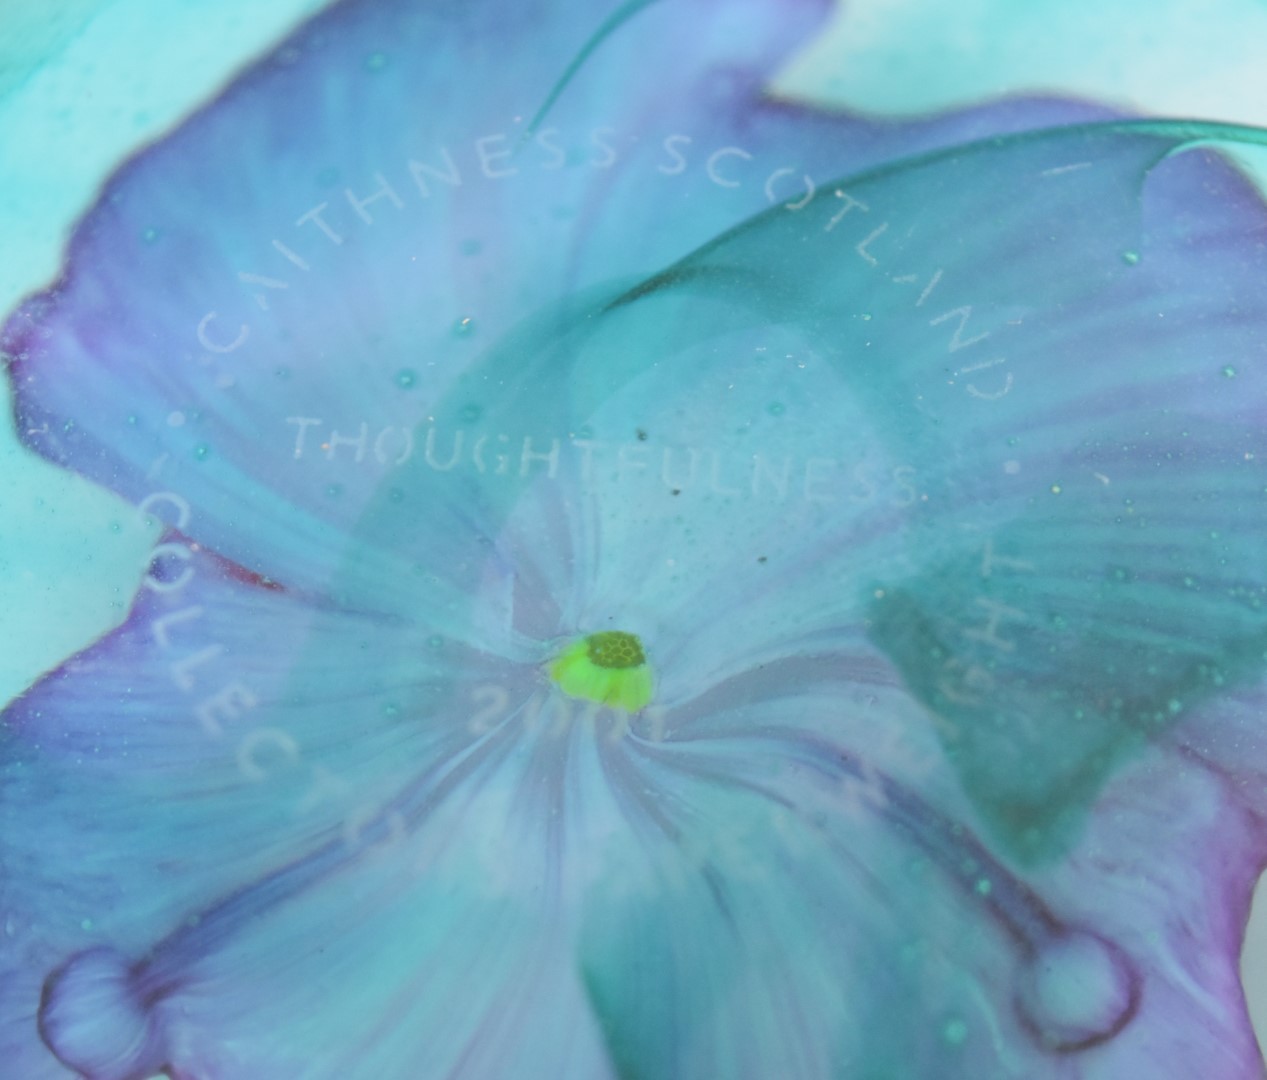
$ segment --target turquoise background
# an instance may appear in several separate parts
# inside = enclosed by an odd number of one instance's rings
[[[1267,125],[1267,5],[1258,0],[1225,0],[1216,6],[1192,0],[1062,0],[1058,3],[1019,3],[1015,0],[853,0],[777,82],[777,92],[898,118],[964,105],[1001,94],[1051,92],[1102,101],[1143,112]],[[168,129],[299,19],[324,5],[309,0],[0,0],[0,308],[7,312],[22,296],[56,278],[67,229],[90,205],[97,187],[119,161]],[[16,696],[36,677],[116,624],[127,611],[156,534],[127,503],[47,464],[18,445],[5,384],[0,435],[0,701]],[[1258,1031],[1267,1033],[1267,916],[1261,903],[1251,925],[1242,966]],[[1245,162],[1267,179],[1267,160]]]

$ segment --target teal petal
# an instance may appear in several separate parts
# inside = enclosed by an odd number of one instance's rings
[[[1244,230],[1260,211],[1256,197],[1228,168],[1200,155],[1161,161],[1195,139],[1252,137],[1232,129],[1144,124],[1093,127],[999,140],[869,175],[841,185],[839,198],[792,224],[772,214],[726,237],[630,297],[629,311],[645,303],[648,364],[698,372],[698,354],[781,327],[848,389],[849,411],[834,405],[841,393],[817,392],[833,422],[911,466],[919,501],[883,524],[854,514],[825,527],[802,573],[744,612],[776,635],[784,612],[806,629],[863,623],[943,733],[948,751],[1002,844],[1025,858],[1053,858],[1063,851],[1107,773],[1127,753],[1227,686],[1256,684],[1264,659],[1261,532],[1267,508],[1255,471],[1264,451],[1254,420],[1263,329],[1252,290],[1263,257]],[[737,559],[718,593],[751,599],[760,568]],[[738,426],[758,416],[760,380],[724,400]],[[615,343],[635,340],[626,323],[594,371],[628,371]],[[1203,185],[1221,195],[1200,214],[1176,213]],[[733,549],[740,532],[716,517],[712,546]],[[795,237],[796,260],[773,256]],[[752,641],[730,621],[716,631]],[[965,219],[981,223],[968,239],[958,226]]]
[[[1231,810],[1219,780],[1164,753],[1150,752],[1114,777],[1076,852],[1060,865],[1036,874],[996,855],[965,793],[940,773],[919,773],[900,747],[882,746],[891,691],[880,688],[877,714],[825,677],[811,690],[803,670],[786,686],[748,687],[755,700],[700,714],[695,729],[657,744],[636,744],[606,771],[643,841],[622,873],[605,878],[582,926],[580,963],[618,1075],[790,1076],[1074,1076],[1106,1080],[1142,1066],[1161,1076],[1197,1075],[1211,1066],[1230,1076],[1252,1076],[1260,1058],[1237,994],[1235,936],[1244,908],[1213,902],[1205,885],[1214,878],[1244,889],[1253,871],[1228,875],[1229,852],[1253,844],[1251,825]],[[1169,830],[1155,828],[1178,799],[1188,810]],[[653,887],[634,867],[654,865]]]

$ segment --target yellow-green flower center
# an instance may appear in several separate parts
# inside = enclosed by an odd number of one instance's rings
[[[589,659],[596,665],[606,668],[628,668],[645,664],[645,657],[639,640],[635,635],[620,631],[610,631],[593,634],[585,639]]]
[[[573,697],[621,709],[633,713],[643,709],[651,700],[653,681],[641,643],[636,635],[621,631],[604,631],[587,636],[566,648],[550,665],[550,674],[564,692]]]

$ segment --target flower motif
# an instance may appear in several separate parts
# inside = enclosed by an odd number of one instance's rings
[[[1248,893],[1262,857],[1263,481],[1263,205],[1254,189],[1204,142],[1263,142],[1254,130],[1157,121],[1101,123],[1010,135],[863,170],[870,130],[760,97],[763,76],[824,14],[817,3],[625,3],[604,20],[565,5],[346,3],[323,15],[114,179],[74,237],[65,278],[14,315],[3,336],[25,429],[40,452],[123,494],[167,526],[126,623],[33,687],[3,717],[3,1047],[24,1078],[454,1077],[1250,1077],[1262,1070],[1235,976]],[[912,148],[945,141],[955,122],[912,135]]]

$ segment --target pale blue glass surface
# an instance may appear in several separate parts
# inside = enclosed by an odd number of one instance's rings
[[[73,234],[58,283],[18,305],[2,332],[19,439],[42,464],[15,466],[15,503],[86,508],[55,528],[36,514],[8,555],[25,590],[5,625],[23,659],[0,733],[3,928],[0,1045],[20,1077],[867,1077],[1252,1077],[1263,1068],[1237,975],[1241,941],[1263,849],[1263,284],[1267,218],[1258,189],[1222,152],[1265,142],[1254,126],[1120,115],[1126,106],[1021,87],[920,101],[936,114],[885,120],[773,97],[768,86],[829,14],[816,2],[662,3],[621,5],[343,3],[303,25],[113,174]],[[578,640],[611,629],[639,636],[655,691],[633,712],[564,693],[550,665]]]

